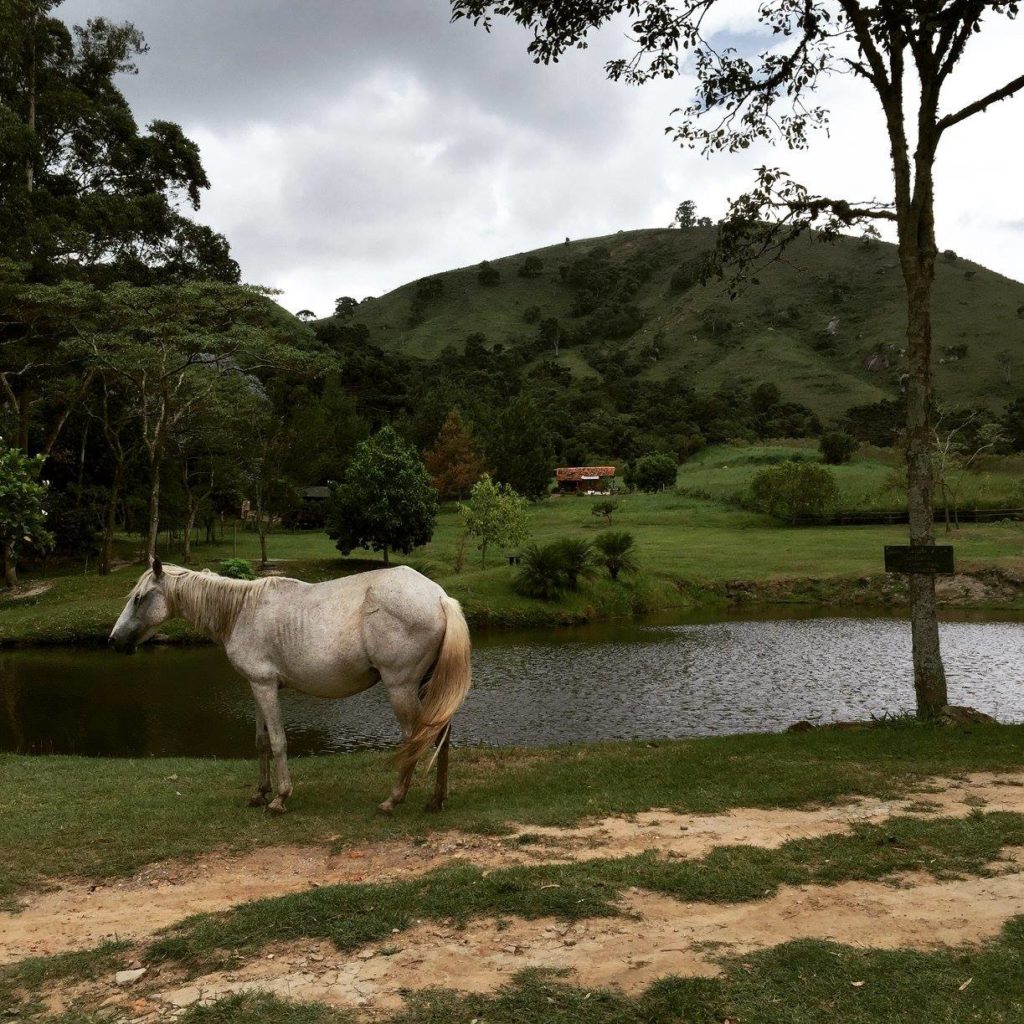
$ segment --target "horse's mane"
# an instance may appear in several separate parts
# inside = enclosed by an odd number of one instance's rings
[[[206,572],[199,572],[165,564],[164,573],[170,585],[167,590],[177,614],[191,622],[198,630],[222,642],[230,633],[241,613],[259,603],[268,592],[279,584],[280,578],[268,577],[256,580],[237,580]]]

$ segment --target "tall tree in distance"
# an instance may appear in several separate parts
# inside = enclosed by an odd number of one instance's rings
[[[828,124],[828,113],[815,99],[819,84],[831,75],[872,92],[888,136],[893,184],[891,196],[868,202],[815,194],[777,168],[759,167],[753,189],[736,200],[720,229],[721,253],[745,269],[777,254],[793,239],[814,227],[827,237],[855,226],[886,222],[895,226],[907,306],[907,396],[906,447],[911,545],[934,545],[931,428],[933,412],[932,353],[932,295],[936,258],[934,172],[941,142],[954,138],[956,127],[1024,89],[1020,61],[988,64],[990,86],[969,102],[948,106],[944,96],[961,60],[979,33],[997,31],[1001,22],[1018,14],[1019,3],[992,0],[766,0],[750,7],[745,26],[728,0],[452,0],[453,19],[468,18],[487,27],[494,16],[510,17],[533,32],[527,49],[536,62],[554,62],[569,50],[584,46],[591,31],[623,16],[631,20],[633,51],[606,64],[607,77],[633,85],[680,75],[686,59],[697,79],[696,96],[680,110],[674,138],[707,154],[742,151],[762,139],[796,149],[807,147],[811,131]],[[919,716],[935,716],[947,702],[946,678],[940,650],[933,575],[912,574],[910,584],[915,689]],[[765,39],[760,55],[746,55],[704,34],[710,15],[729,10],[731,37],[757,33]]]
[[[426,454],[424,460],[434,487],[443,500],[463,499],[484,472],[484,462],[477,449],[471,432],[462,419],[458,409],[453,409],[448,413],[433,447]]]
[[[343,481],[334,491],[327,512],[327,532],[345,556],[355,548],[364,547],[383,552],[384,565],[389,565],[389,553],[395,550],[408,554],[416,547],[428,543],[432,537],[438,510],[437,496],[426,470],[416,451],[388,425],[359,445],[350,463]]]

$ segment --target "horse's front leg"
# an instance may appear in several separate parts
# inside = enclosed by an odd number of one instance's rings
[[[257,790],[249,801],[249,806],[256,807],[262,807],[268,803],[271,789],[270,770],[270,743],[265,718],[257,702],[255,715],[256,723],[256,746],[259,764],[259,781]]]
[[[285,813],[285,802],[293,791],[288,770],[286,736],[282,721],[278,697],[278,681],[276,677],[268,680],[250,680],[251,688],[259,710],[264,720],[270,751],[274,757],[277,786],[276,795],[267,807],[273,813]]]

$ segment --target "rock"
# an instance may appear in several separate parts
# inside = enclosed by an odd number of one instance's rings
[[[800,720],[789,726],[786,730],[787,733],[799,733],[811,731],[815,728],[813,724],[806,720]]]
[[[200,999],[202,994],[200,989],[196,986],[189,986],[187,987],[166,993],[160,997],[165,1001],[177,1007],[183,1008],[192,1005]]]
[[[116,973],[114,979],[116,985],[120,986],[124,986],[133,984],[144,976],[147,972],[147,968],[143,967],[133,969],[123,970]]]
[[[989,715],[967,706],[946,705],[939,714],[942,723],[948,725],[956,725],[968,723],[991,724],[997,724],[997,720]]]
[[[361,960],[367,960],[372,959],[375,955],[375,950],[370,949],[361,951],[357,954],[357,958]]]

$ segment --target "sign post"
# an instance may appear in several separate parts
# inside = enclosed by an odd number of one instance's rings
[[[915,545],[905,546],[887,545],[884,549],[885,571],[889,573],[943,575],[955,575],[953,545]]]

